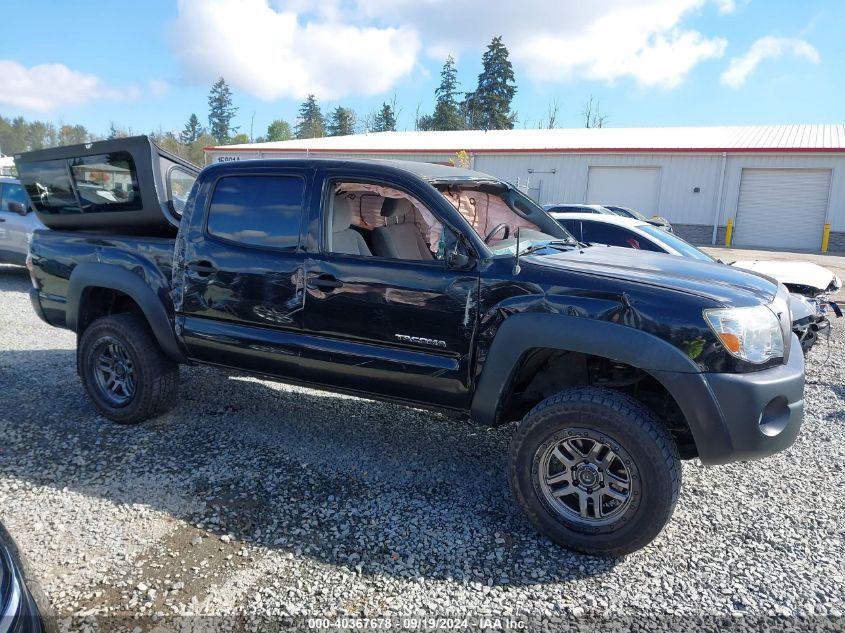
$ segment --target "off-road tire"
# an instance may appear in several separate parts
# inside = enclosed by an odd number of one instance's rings
[[[98,318],[84,332],[78,342],[78,369],[87,394],[98,411],[109,420],[122,424],[135,424],[165,412],[175,405],[178,385],[178,364],[167,358],[161,350],[145,318],[138,313],[122,313]],[[97,380],[95,366],[97,350],[105,339],[118,341],[131,361],[134,373],[134,393],[128,401],[118,406],[111,402]]]
[[[644,405],[632,397],[611,390],[586,387],[563,391],[540,402],[521,421],[511,440],[508,461],[509,479],[514,497],[536,530],[551,540],[569,549],[599,556],[621,556],[642,548],[655,538],[669,520],[674,510],[681,488],[681,465],[676,446],[667,430]],[[612,524],[596,527],[570,520],[544,496],[539,479],[542,466],[538,466],[539,454],[553,443],[582,434],[589,439],[597,438],[625,457],[637,484],[631,491],[630,500]]]

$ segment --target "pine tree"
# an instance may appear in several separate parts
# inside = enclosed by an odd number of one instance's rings
[[[289,123],[283,120],[275,120],[269,124],[267,130],[266,141],[284,141],[292,139],[293,135]]]
[[[433,130],[459,130],[464,128],[465,124],[457,99],[458,91],[457,71],[454,58],[450,55],[447,59],[441,72],[441,83],[435,92],[436,104],[431,123]]]
[[[211,88],[208,99],[209,111],[209,131],[218,143],[226,143],[236,133],[238,128],[230,124],[238,109],[233,105],[231,91],[224,78],[220,77],[216,83]]]
[[[299,114],[299,119],[296,125],[295,135],[297,139],[301,139],[316,138],[325,136],[325,132],[326,122],[321,110],[317,103],[314,95],[310,94],[300,107]]]
[[[203,128],[196,114],[192,113],[182,132],[179,135],[179,141],[187,146],[197,140],[203,133]]]
[[[376,114],[373,123],[373,128],[371,131],[377,132],[392,131],[396,131],[396,119],[393,107],[387,103],[383,103],[382,109]]]
[[[495,36],[482,57],[483,68],[478,80],[478,85],[470,105],[469,111],[476,129],[513,129],[515,117],[510,108],[516,92],[515,78],[508,50],[502,43],[502,36]]]
[[[346,108],[338,105],[330,115],[328,125],[328,136],[342,136],[354,134],[356,123],[356,113],[350,108]]]

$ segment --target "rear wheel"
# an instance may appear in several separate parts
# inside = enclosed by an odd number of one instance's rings
[[[511,441],[509,461],[509,477],[514,496],[533,525],[541,533],[564,547],[592,554],[614,556],[630,553],[648,544],[670,519],[679,495],[681,480],[680,462],[675,444],[668,432],[640,402],[624,394],[596,388],[579,388],[560,393],[543,401],[525,416]]]
[[[78,350],[78,364],[82,380],[89,397],[100,413],[112,421],[124,424],[133,424],[164,412],[175,405],[178,379],[178,365],[164,355],[144,318],[134,312],[103,317],[98,319],[87,328],[80,339]]]

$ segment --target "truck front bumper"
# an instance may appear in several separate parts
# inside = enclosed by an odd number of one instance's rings
[[[761,371],[742,374],[713,373],[685,374],[670,372],[658,372],[658,377],[672,394],[683,412],[692,432],[699,457],[703,463],[711,465],[762,458],[788,448],[795,440],[799,432],[803,418],[804,358],[798,338],[793,334],[788,363]]]

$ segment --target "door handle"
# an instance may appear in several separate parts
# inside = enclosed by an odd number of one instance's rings
[[[330,274],[320,274],[318,275],[309,277],[307,283],[307,287],[312,290],[317,289],[328,292],[341,287],[345,284]]]
[[[215,273],[217,269],[207,260],[202,260],[198,261],[187,263],[187,268],[198,276],[201,277],[208,277]]]

